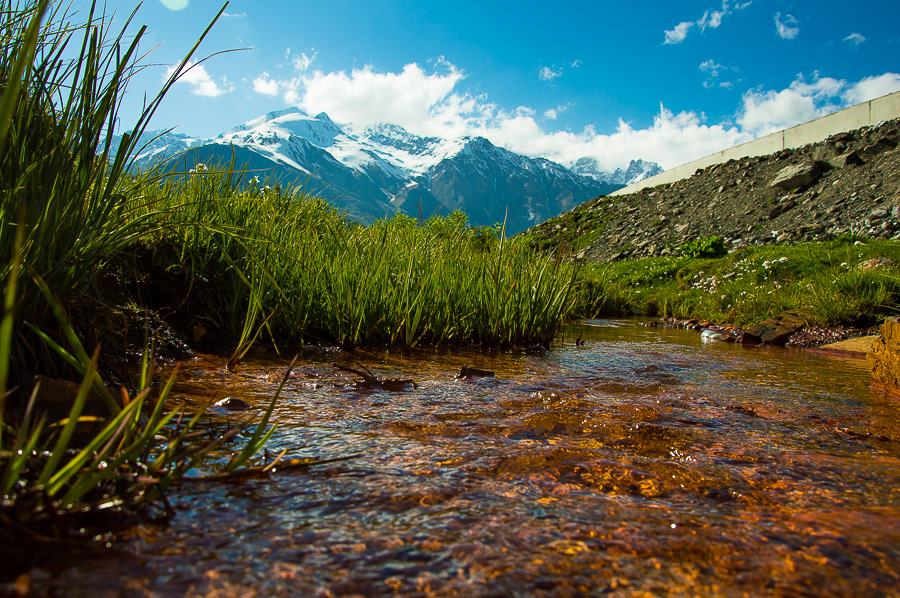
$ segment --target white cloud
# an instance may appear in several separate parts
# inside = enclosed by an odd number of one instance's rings
[[[698,65],[698,69],[706,74],[706,78],[702,82],[703,87],[710,89],[716,87],[730,89],[734,86],[734,81],[719,79],[724,73],[737,73],[738,68],[726,66],[716,62],[711,58]]]
[[[245,12],[239,13],[229,13],[225,12],[222,16],[228,18],[246,18],[247,14]]]
[[[755,136],[760,136],[802,123],[847,107],[900,90],[900,74],[890,73],[865,78],[853,84],[832,78],[820,76],[815,72],[813,83],[807,83],[801,75],[787,88],[779,91],[750,90],[742,97],[743,105],[737,121],[743,130]]]
[[[777,34],[783,39],[793,39],[797,37],[800,31],[798,27],[794,26],[799,22],[790,14],[786,15],[784,20],[781,19],[781,13],[776,13],[774,16]]]
[[[847,42],[855,48],[857,48],[866,41],[866,37],[858,33],[853,33],[842,39]]]
[[[673,30],[665,30],[665,39],[664,44],[677,44],[682,42],[687,36],[689,29],[695,24],[692,20],[679,23]]]
[[[693,21],[682,21],[671,30],[665,30],[665,39],[664,44],[678,44],[685,40],[692,27],[696,26],[702,34],[708,28],[717,29],[722,23],[724,18],[751,5],[753,0],[738,4],[732,9],[729,5],[729,0],[723,0],[720,10],[706,10],[700,19]]]
[[[325,111],[336,121],[363,125],[380,122],[390,122],[420,130],[433,129],[459,130],[465,120],[478,117],[477,111],[494,108],[471,96],[454,94],[453,89],[465,76],[450,63],[441,62],[442,73],[427,73],[416,63],[406,65],[400,73],[382,73],[369,66],[351,71],[299,73],[296,78],[280,83],[285,100],[313,114]]]
[[[713,28],[717,28],[721,25],[722,19],[726,13],[723,11],[706,11],[702,17],[697,23],[702,33],[708,27]]]
[[[207,71],[203,64],[193,63],[188,63],[186,70],[177,81],[189,84],[192,88],[191,93],[202,96],[211,97],[215,97],[229,92],[233,90],[233,85],[224,77],[217,83]],[[175,72],[177,67],[173,66],[168,68],[163,80],[164,81],[168,80]]]
[[[651,125],[641,128],[620,120],[615,132],[600,134],[590,125],[580,131],[550,130],[569,104],[538,111],[524,105],[507,111],[500,108],[483,95],[473,95],[460,89],[466,74],[442,58],[425,68],[412,62],[398,72],[380,72],[370,65],[347,72],[295,71],[290,78],[278,79],[265,72],[253,80],[254,89],[260,94],[279,94],[286,103],[299,107],[309,114],[327,113],[335,121],[361,127],[380,122],[395,123],[418,135],[454,139],[466,136],[484,136],[497,145],[525,155],[544,157],[566,164],[586,156],[594,157],[605,171],[626,166],[633,157],[657,162],[667,169],[784,127],[788,127],[860,101],[900,89],[900,74],[889,73],[852,83],[814,74],[810,82],[800,76],[784,90],[755,89],[745,93],[732,123],[708,124],[704,115],[693,111],[674,113],[661,106]],[[702,63],[698,69],[708,74],[735,70],[710,59]]]
[[[582,62],[580,59],[576,59],[570,63],[570,67],[573,68],[577,68],[581,66]]]
[[[299,72],[304,72],[308,71],[318,54],[318,52],[313,51],[312,56],[308,56],[305,52],[298,55],[292,54],[288,48],[286,56],[290,61],[294,69]]]
[[[253,80],[254,91],[263,95],[276,96],[279,94],[280,86],[278,81],[271,79],[268,72],[263,72],[262,74]]]
[[[708,59],[699,65],[699,70],[709,72],[710,76],[715,77],[719,76],[720,72],[723,68],[723,65],[716,63],[713,59]]]
[[[863,79],[849,87],[844,96],[846,100],[850,105],[874,99],[900,90],[900,74],[896,73],[886,73],[881,75],[868,77]]]
[[[543,81],[552,81],[562,75],[563,71],[563,68],[555,69],[548,67],[542,67],[539,72],[539,79]]]

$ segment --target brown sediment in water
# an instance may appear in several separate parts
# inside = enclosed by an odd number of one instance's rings
[[[565,339],[546,355],[420,351],[413,354],[369,353],[362,362],[377,378],[414,378],[419,386],[399,392],[355,387],[352,374],[333,371],[329,353],[306,353],[273,416],[279,427],[269,446],[271,454],[286,448],[290,457],[323,458],[354,454],[356,458],[229,484],[182,485],[169,496],[180,513],[167,528],[137,527],[114,545],[139,555],[140,561],[86,559],[34,584],[35,590],[136,591],[163,593],[267,595],[628,595],[717,596],[758,595],[882,596],[897,588],[900,559],[900,405],[869,386],[865,364],[783,349],[760,351],[723,343],[702,344],[695,332],[653,329],[616,321],[590,323],[564,335],[585,340],[583,347]],[[250,360],[238,374],[224,373],[224,359],[212,357],[184,365],[176,390],[182,399],[197,402],[237,395],[252,405],[265,405],[284,372],[285,360]],[[496,373],[494,378],[456,379],[464,364]],[[222,415],[232,421],[260,416],[252,410]]]

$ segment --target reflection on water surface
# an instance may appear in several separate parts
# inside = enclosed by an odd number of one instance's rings
[[[288,450],[288,457],[355,458],[239,483],[187,483],[169,494],[180,515],[165,529],[136,529],[120,544],[140,557],[80,564],[46,583],[61,593],[97,591],[209,595],[436,595],[505,596],[610,594],[615,596],[704,595],[880,596],[897,592],[900,557],[900,402],[870,388],[864,361],[792,350],[748,348],[720,343],[703,344],[696,333],[646,328],[624,322],[594,322],[569,328],[564,341],[544,355],[423,352],[412,355],[361,353],[352,357],[381,377],[414,377],[419,387],[401,393],[356,389],[350,375],[335,372],[330,363],[347,357],[329,352],[305,352],[274,413],[279,426],[268,451]],[[224,360],[209,357],[183,366],[177,393],[194,402],[234,396],[263,407],[277,386],[288,360],[250,360],[237,375],[223,373]],[[455,380],[463,364],[496,371],[496,378]],[[220,416],[253,420],[259,410]],[[587,344],[573,343],[579,332]]]

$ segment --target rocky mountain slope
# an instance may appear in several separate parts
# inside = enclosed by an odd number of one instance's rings
[[[596,198],[526,231],[536,246],[544,249],[565,245],[586,261],[598,262],[670,254],[681,244],[715,235],[723,236],[729,249],[749,245],[823,240],[839,234],[858,234],[864,237],[900,238],[900,119],[833,136],[821,142],[764,156],[730,161],[699,170],[691,178],[626,195]]]
[[[284,185],[302,183],[306,192],[326,198],[364,222],[403,213],[418,218],[462,210],[473,225],[491,225],[506,221],[508,234],[514,234],[585,201],[656,173],[660,168],[655,164],[633,159],[627,169],[604,174],[592,158],[580,159],[570,168],[545,159],[522,156],[496,146],[482,136],[451,139],[415,136],[397,125],[381,124],[356,131],[352,125],[341,127],[323,113],[313,117],[293,108],[261,116],[213,139],[206,140],[168,133],[150,142],[137,159],[138,166],[145,167],[155,160],[177,157],[179,168],[190,169],[195,163],[228,164],[233,156],[237,167],[244,167],[271,183]]]

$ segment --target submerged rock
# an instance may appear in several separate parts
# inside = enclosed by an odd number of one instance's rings
[[[491,378],[495,376],[494,371],[485,370],[465,365],[462,368],[460,372],[456,377],[458,379],[487,378]]]

